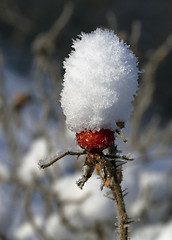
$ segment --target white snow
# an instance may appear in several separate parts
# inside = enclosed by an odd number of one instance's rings
[[[87,231],[84,229],[76,234],[76,233],[69,230],[69,229],[63,222],[57,214],[53,214],[48,218],[46,227],[47,235],[49,236],[53,239],[57,239],[57,235],[58,237],[58,239],[63,240],[69,239],[72,240],[91,240],[95,240],[96,239],[96,235],[95,231]]]
[[[146,162],[137,162],[137,157],[136,160],[131,163],[130,166],[128,165],[124,171],[124,179],[123,186],[128,188],[128,194],[126,198],[126,202],[129,206],[128,209],[129,215],[131,215],[143,219],[142,213],[144,216],[145,214],[147,219],[151,222],[161,222],[165,213],[167,213],[171,203],[169,200],[170,199],[171,191],[170,185],[172,177],[171,176],[172,167],[172,163],[171,159],[157,159],[156,161]]]
[[[56,213],[57,214],[52,214],[47,220],[46,231],[49,237],[54,238],[58,236],[58,239],[76,239],[76,235],[71,232],[66,228],[64,223],[61,220],[58,214]]]
[[[133,233],[131,237],[132,240],[171,240],[172,236],[172,221],[170,221],[164,224],[155,224],[145,225],[145,226],[140,228]]]
[[[36,239],[34,230],[32,226],[29,222],[25,222],[21,224],[15,232],[14,237],[16,238],[14,239],[21,240],[29,240],[34,239],[34,240]],[[40,227],[42,225],[42,221],[41,217],[37,215],[37,216],[34,217],[34,221],[37,226]]]
[[[172,236],[172,221],[170,222],[169,222],[163,225],[162,228],[162,229],[157,239],[155,240],[171,240]]]
[[[107,128],[113,130],[117,129],[116,122],[121,121],[126,122],[132,113],[133,108],[131,102],[133,100],[133,96],[137,92],[138,84],[137,80],[139,71],[137,67],[137,59],[128,46],[115,35],[113,31],[103,30],[99,28],[89,34],[82,33],[73,43],[73,50],[64,62],[65,73],[63,85],[64,87],[61,94],[61,103],[64,113],[66,116],[66,123],[69,129],[75,132],[80,132],[84,130],[99,130],[102,128]]]
[[[54,183],[53,188],[59,195],[61,201],[67,201],[71,203],[64,205],[64,212],[68,219],[73,224],[78,227],[82,227],[86,225],[92,225],[95,221],[100,222],[112,221],[112,219],[115,219],[116,215],[113,201],[109,199],[104,196],[107,190],[103,191],[100,190],[101,181],[97,179],[97,176],[93,175],[88,181],[85,185],[83,191],[76,185],[76,181],[81,177],[81,173],[64,177],[60,180],[58,180]],[[78,202],[76,201],[81,200]]]
[[[131,237],[131,240],[157,240],[157,236],[158,236],[161,230],[161,225],[159,224],[152,225],[154,224],[150,225],[148,225],[147,227],[147,225],[141,228],[140,228],[133,233]],[[167,240],[165,239],[160,239],[163,240]]]
[[[45,139],[43,138],[39,138],[33,142],[30,149],[27,154],[23,157],[21,164],[18,169],[18,175],[21,180],[27,183],[31,183],[33,178],[36,176],[39,176],[44,173],[44,172],[39,169],[38,166],[38,160],[41,159],[45,158],[46,155],[47,157],[48,151],[48,147]]]

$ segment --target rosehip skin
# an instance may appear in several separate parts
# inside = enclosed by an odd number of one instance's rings
[[[81,133],[77,133],[76,136],[77,142],[79,146],[89,152],[94,153],[99,153],[103,151],[105,149],[111,147],[114,142],[115,139],[114,132],[108,129],[102,129],[99,131],[82,131]]]

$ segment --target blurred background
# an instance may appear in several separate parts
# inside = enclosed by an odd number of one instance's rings
[[[124,132],[129,142],[125,144],[117,138],[118,147],[124,154],[130,152],[135,160],[125,166],[123,173],[123,189],[127,188],[128,194],[125,198],[128,215],[137,221],[131,225],[130,239],[137,240],[171,240],[172,232],[172,152],[171,148],[172,140],[172,67],[172,2],[168,0],[151,0],[147,1],[125,0],[75,0],[71,1],[53,0],[0,0],[0,207],[0,239],[5,240],[11,239],[20,240],[68,240],[73,239],[84,240],[88,239],[99,240],[114,239],[114,232],[117,220],[115,205],[113,201],[104,196],[107,190],[100,191],[101,182],[95,174],[87,183],[82,191],[74,183],[80,178],[84,157],[66,157],[46,170],[40,170],[37,164],[40,159],[70,150],[80,150],[76,145],[75,136],[66,129],[64,116],[61,109],[59,101],[64,71],[63,62],[71,50],[72,41],[82,32],[90,32],[99,27],[112,29],[129,45],[138,58],[139,67],[142,72],[139,79],[140,91],[134,103],[136,109]]]

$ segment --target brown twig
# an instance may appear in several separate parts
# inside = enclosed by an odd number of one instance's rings
[[[121,166],[129,161],[133,160],[126,156],[123,156],[117,155],[118,150],[117,152],[116,146],[114,146],[109,150],[109,155],[105,155],[102,153],[101,155],[97,154],[93,154],[93,163],[92,163],[94,166],[93,171],[95,167],[95,164],[99,164],[103,166],[105,175],[102,180],[104,180],[104,182],[102,188],[103,188],[105,184],[110,190],[113,196],[112,200],[115,200],[117,208],[118,215],[119,237],[120,240],[127,240],[128,238],[128,226],[131,222],[128,217],[126,211],[124,199],[124,190],[123,192],[121,187],[122,175],[122,171]],[[45,168],[50,166],[60,159],[68,155],[76,155],[78,156],[83,155],[88,153],[86,151],[80,152],[74,152],[68,151],[60,155],[53,157],[50,159],[48,159],[48,163],[43,162],[46,160],[40,160],[39,164],[40,168],[44,169]],[[82,186],[78,185],[82,188],[85,183],[92,174],[92,172],[87,179],[83,178],[78,182],[82,184]],[[64,224],[69,223],[64,215],[63,220],[66,223]],[[75,231],[75,227],[71,226],[69,228],[73,230],[71,231]],[[92,159],[88,158],[85,160],[89,161]],[[86,164],[87,168],[91,165]],[[91,154],[88,156],[91,157]]]
[[[113,176],[111,179],[111,189],[115,198],[116,202],[117,209],[118,213],[118,217],[119,235],[119,239],[122,240],[127,240],[128,238],[128,223],[129,225],[128,217],[127,215],[124,201],[121,187],[120,183],[118,181],[116,176]]]
[[[115,159],[113,163],[107,159],[105,156],[104,163],[105,164],[107,171],[107,175],[110,180],[109,186],[106,186],[111,189],[111,194],[115,197],[110,199],[115,199],[118,215],[119,239],[122,240],[127,240],[128,238],[128,229],[129,219],[127,215],[126,210],[125,204],[123,196],[123,190],[122,192],[120,181],[118,177],[118,168],[115,166],[114,165]]]
[[[48,167],[55,163],[55,162],[68,155],[75,155],[79,156],[87,154],[86,153],[86,151],[80,152],[76,152],[68,151],[60,155],[53,157],[52,156],[52,160],[51,160],[47,163],[44,162],[44,160],[40,160],[38,164],[41,169],[47,168]]]
[[[120,240],[127,240],[128,238],[128,226],[130,222],[128,217],[127,214],[124,199],[124,192],[121,187],[122,175],[122,168],[118,166],[116,152],[117,149],[115,145],[109,149],[109,155],[109,156],[113,156],[115,157],[111,157],[111,161],[109,161],[109,157],[107,157],[108,155],[104,155],[103,163],[106,169],[107,173],[107,179],[109,179],[109,184],[107,185],[106,183],[106,185],[110,190],[110,192],[109,193],[113,195],[112,200],[114,199],[115,200],[118,214],[118,224],[119,232],[118,232]],[[127,156],[126,159],[124,160],[128,160]],[[119,156],[118,156],[119,158],[121,157]],[[123,155],[122,158],[123,160]]]

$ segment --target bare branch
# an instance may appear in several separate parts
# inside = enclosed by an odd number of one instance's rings
[[[128,229],[129,219],[127,215],[126,210],[124,199],[124,190],[123,192],[121,186],[121,182],[122,176],[119,180],[118,171],[118,166],[116,163],[116,161],[109,161],[109,160],[105,155],[104,162],[104,163],[106,167],[108,178],[110,179],[109,184],[107,187],[111,190],[110,192],[113,196],[112,201],[114,197],[116,203],[118,215],[119,239],[122,240],[127,240],[128,238]],[[113,149],[111,149],[110,154],[110,156],[113,155],[115,160],[115,154],[113,154]],[[121,171],[121,177],[122,175],[122,168]]]
[[[49,159],[49,157],[45,159],[41,160],[39,160],[38,164],[41,169],[47,168],[48,167],[55,163],[57,161],[64,157],[69,155],[73,156],[74,155],[78,156],[85,155],[86,153],[86,151],[80,152],[76,152],[68,151],[60,155],[55,155],[54,157],[50,157]],[[46,161],[48,160],[49,162]]]

